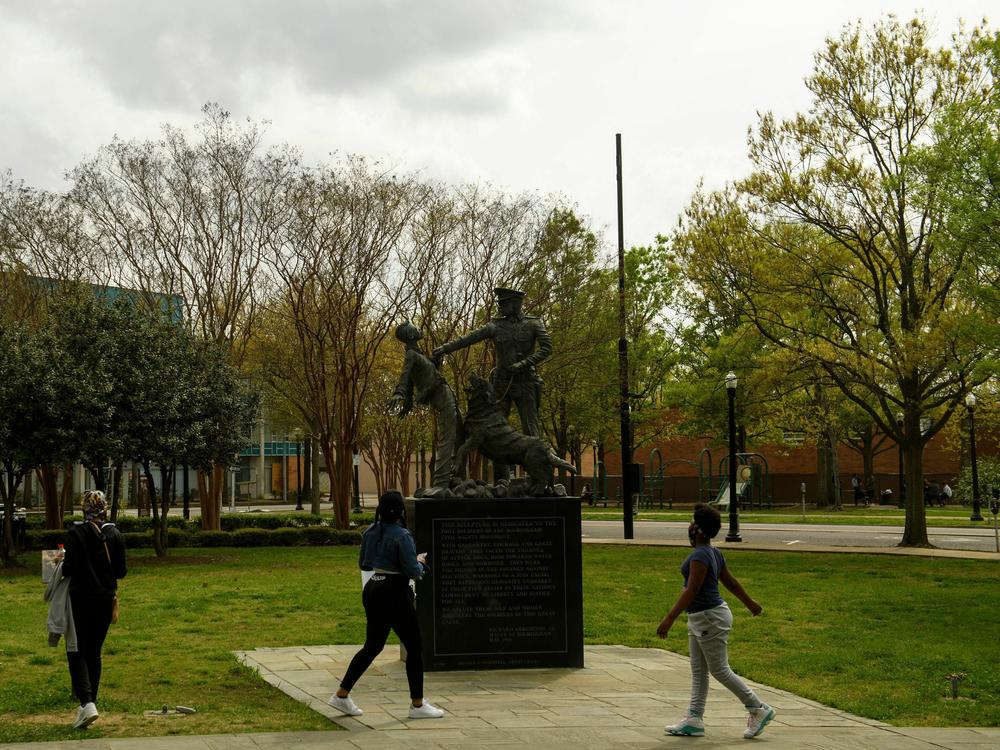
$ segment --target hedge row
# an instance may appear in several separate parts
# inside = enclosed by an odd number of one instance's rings
[[[169,548],[192,547],[244,547],[289,546],[360,545],[361,530],[339,530],[326,526],[315,525],[300,528],[286,527],[273,529],[257,528],[244,528],[233,531],[191,531],[174,528],[168,528],[168,544]],[[53,549],[65,541],[65,530],[28,530],[26,550]],[[132,549],[153,547],[152,532],[124,531],[123,535],[126,547]]]
[[[224,532],[234,532],[241,529],[263,529],[274,530],[288,528],[328,527],[332,520],[328,517],[307,514],[235,513],[221,515],[220,524]],[[119,516],[115,526],[124,534],[135,532],[149,532],[153,525],[152,517]],[[188,521],[181,517],[169,516],[167,522],[168,529],[191,533],[200,533],[200,521],[196,519]],[[32,515],[28,517],[26,526],[28,530],[44,530],[44,515]],[[374,522],[374,517],[370,514],[365,515],[352,515],[351,520],[356,526],[364,526]],[[64,518],[64,527],[68,529],[73,523],[83,521],[82,515]]]

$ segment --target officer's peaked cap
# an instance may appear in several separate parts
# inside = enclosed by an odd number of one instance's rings
[[[518,290],[499,287],[494,289],[494,292],[499,302],[512,298],[521,299],[525,298],[525,292]]]

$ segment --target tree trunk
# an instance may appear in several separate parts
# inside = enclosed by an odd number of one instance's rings
[[[336,526],[339,530],[349,528],[350,517],[351,491],[353,476],[353,467],[350,450],[339,442],[333,471],[331,475],[331,498],[334,508]]]
[[[914,419],[906,419],[906,437],[903,442],[907,491],[905,510],[905,526],[903,536],[899,546],[930,547],[927,529],[926,511],[922,492],[923,482],[922,466],[923,438],[920,434],[919,415]]]
[[[221,530],[221,499],[226,469],[223,465],[216,464],[209,475],[199,470],[199,500],[201,512],[201,530]]]
[[[302,476],[303,492],[302,503],[308,498],[311,506],[312,502],[311,482],[312,483],[312,440],[308,437],[304,440],[303,453],[303,471]]]
[[[43,497],[45,512],[45,525],[46,529],[54,530],[62,528],[62,514],[61,499],[57,487],[59,467],[52,465],[44,465],[36,469],[36,473]]]
[[[816,479],[817,483],[816,504],[817,508],[823,508],[827,507],[830,494],[830,469],[829,452],[826,443],[825,433],[817,442],[816,447]]]
[[[183,516],[185,520],[190,520],[190,493],[189,470],[189,466],[186,464],[182,464],[182,481],[183,503]]]
[[[872,424],[868,424],[862,436],[862,451],[863,469],[862,484],[866,491],[868,486],[868,478],[874,476],[874,432]]]
[[[61,494],[60,509],[60,520],[57,528],[62,528],[62,519],[68,513],[72,514],[73,508],[73,464],[66,463],[63,469],[63,482]]]
[[[30,508],[32,504],[33,494],[32,480],[33,476],[32,472],[30,470],[25,473],[23,480],[23,501],[22,505],[26,508]]]
[[[318,441],[312,440],[310,449],[311,457],[310,492],[311,512],[315,515],[319,515],[321,511],[320,462],[319,463],[320,447]]]
[[[831,484],[830,493],[830,497],[833,507],[839,511],[841,508],[841,489],[838,446],[839,440],[837,428],[829,423],[825,431],[827,446],[829,453],[829,472]]]
[[[143,461],[142,465],[147,487],[147,494],[149,499],[152,517],[152,530],[154,551],[157,557],[166,557],[167,551],[165,540],[160,534],[160,508],[157,497],[157,490],[149,461]]]
[[[2,541],[0,545],[0,557],[5,568],[16,564],[17,556],[17,550],[13,533],[13,522],[14,508],[17,489],[25,473],[16,471],[12,466],[4,465],[4,475],[0,477],[0,499],[3,503],[3,518]]]
[[[123,462],[118,462],[114,468],[112,478],[112,499],[110,515],[110,521],[116,524],[119,513],[121,502],[121,490],[123,467]]]

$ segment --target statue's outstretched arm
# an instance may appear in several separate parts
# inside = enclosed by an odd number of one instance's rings
[[[444,355],[471,345],[492,337],[495,335],[495,327],[492,322],[481,327],[460,338],[436,348],[432,353],[432,357],[437,361]]]

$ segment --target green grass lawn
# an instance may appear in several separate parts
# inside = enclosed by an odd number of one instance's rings
[[[768,510],[740,510],[740,522],[749,523],[827,524],[850,525],[903,526],[905,522],[905,511],[894,506],[855,507],[851,505],[844,505],[840,511],[807,507],[804,517],[800,507],[785,506]],[[928,526],[938,527],[973,528],[992,528],[993,520],[986,508],[983,512],[985,521],[972,523],[969,519],[971,512],[970,508],[958,506],[949,506],[944,508],[926,508]],[[674,510],[640,509],[636,521],[689,521],[691,516],[691,507],[685,506]],[[623,509],[612,505],[608,508],[583,506],[582,517],[586,520],[621,520]]]
[[[755,620],[731,601],[737,619],[731,646],[731,664],[743,675],[855,713],[901,725],[1000,725],[1000,645],[996,636],[1000,599],[1000,562],[902,557],[727,551],[731,567],[766,610]],[[103,718],[87,733],[91,737],[330,729],[332,724],[269,686],[236,663],[231,651],[258,647],[360,642],[364,636],[354,548],[179,549],[163,562],[146,551],[133,551],[122,591],[122,618],[107,640],[100,704]],[[1,571],[0,694],[0,742],[78,739],[80,735],[69,727],[74,711],[63,649],[46,646],[37,555],[28,555],[26,569]],[[587,546],[584,550],[585,630],[586,642],[664,648],[686,653],[686,637],[681,622],[666,642],[655,637],[655,627],[678,593],[683,549]],[[145,719],[141,712],[166,704],[194,705],[200,713],[181,719]],[[945,699],[949,672],[967,672],[958,702]]]

